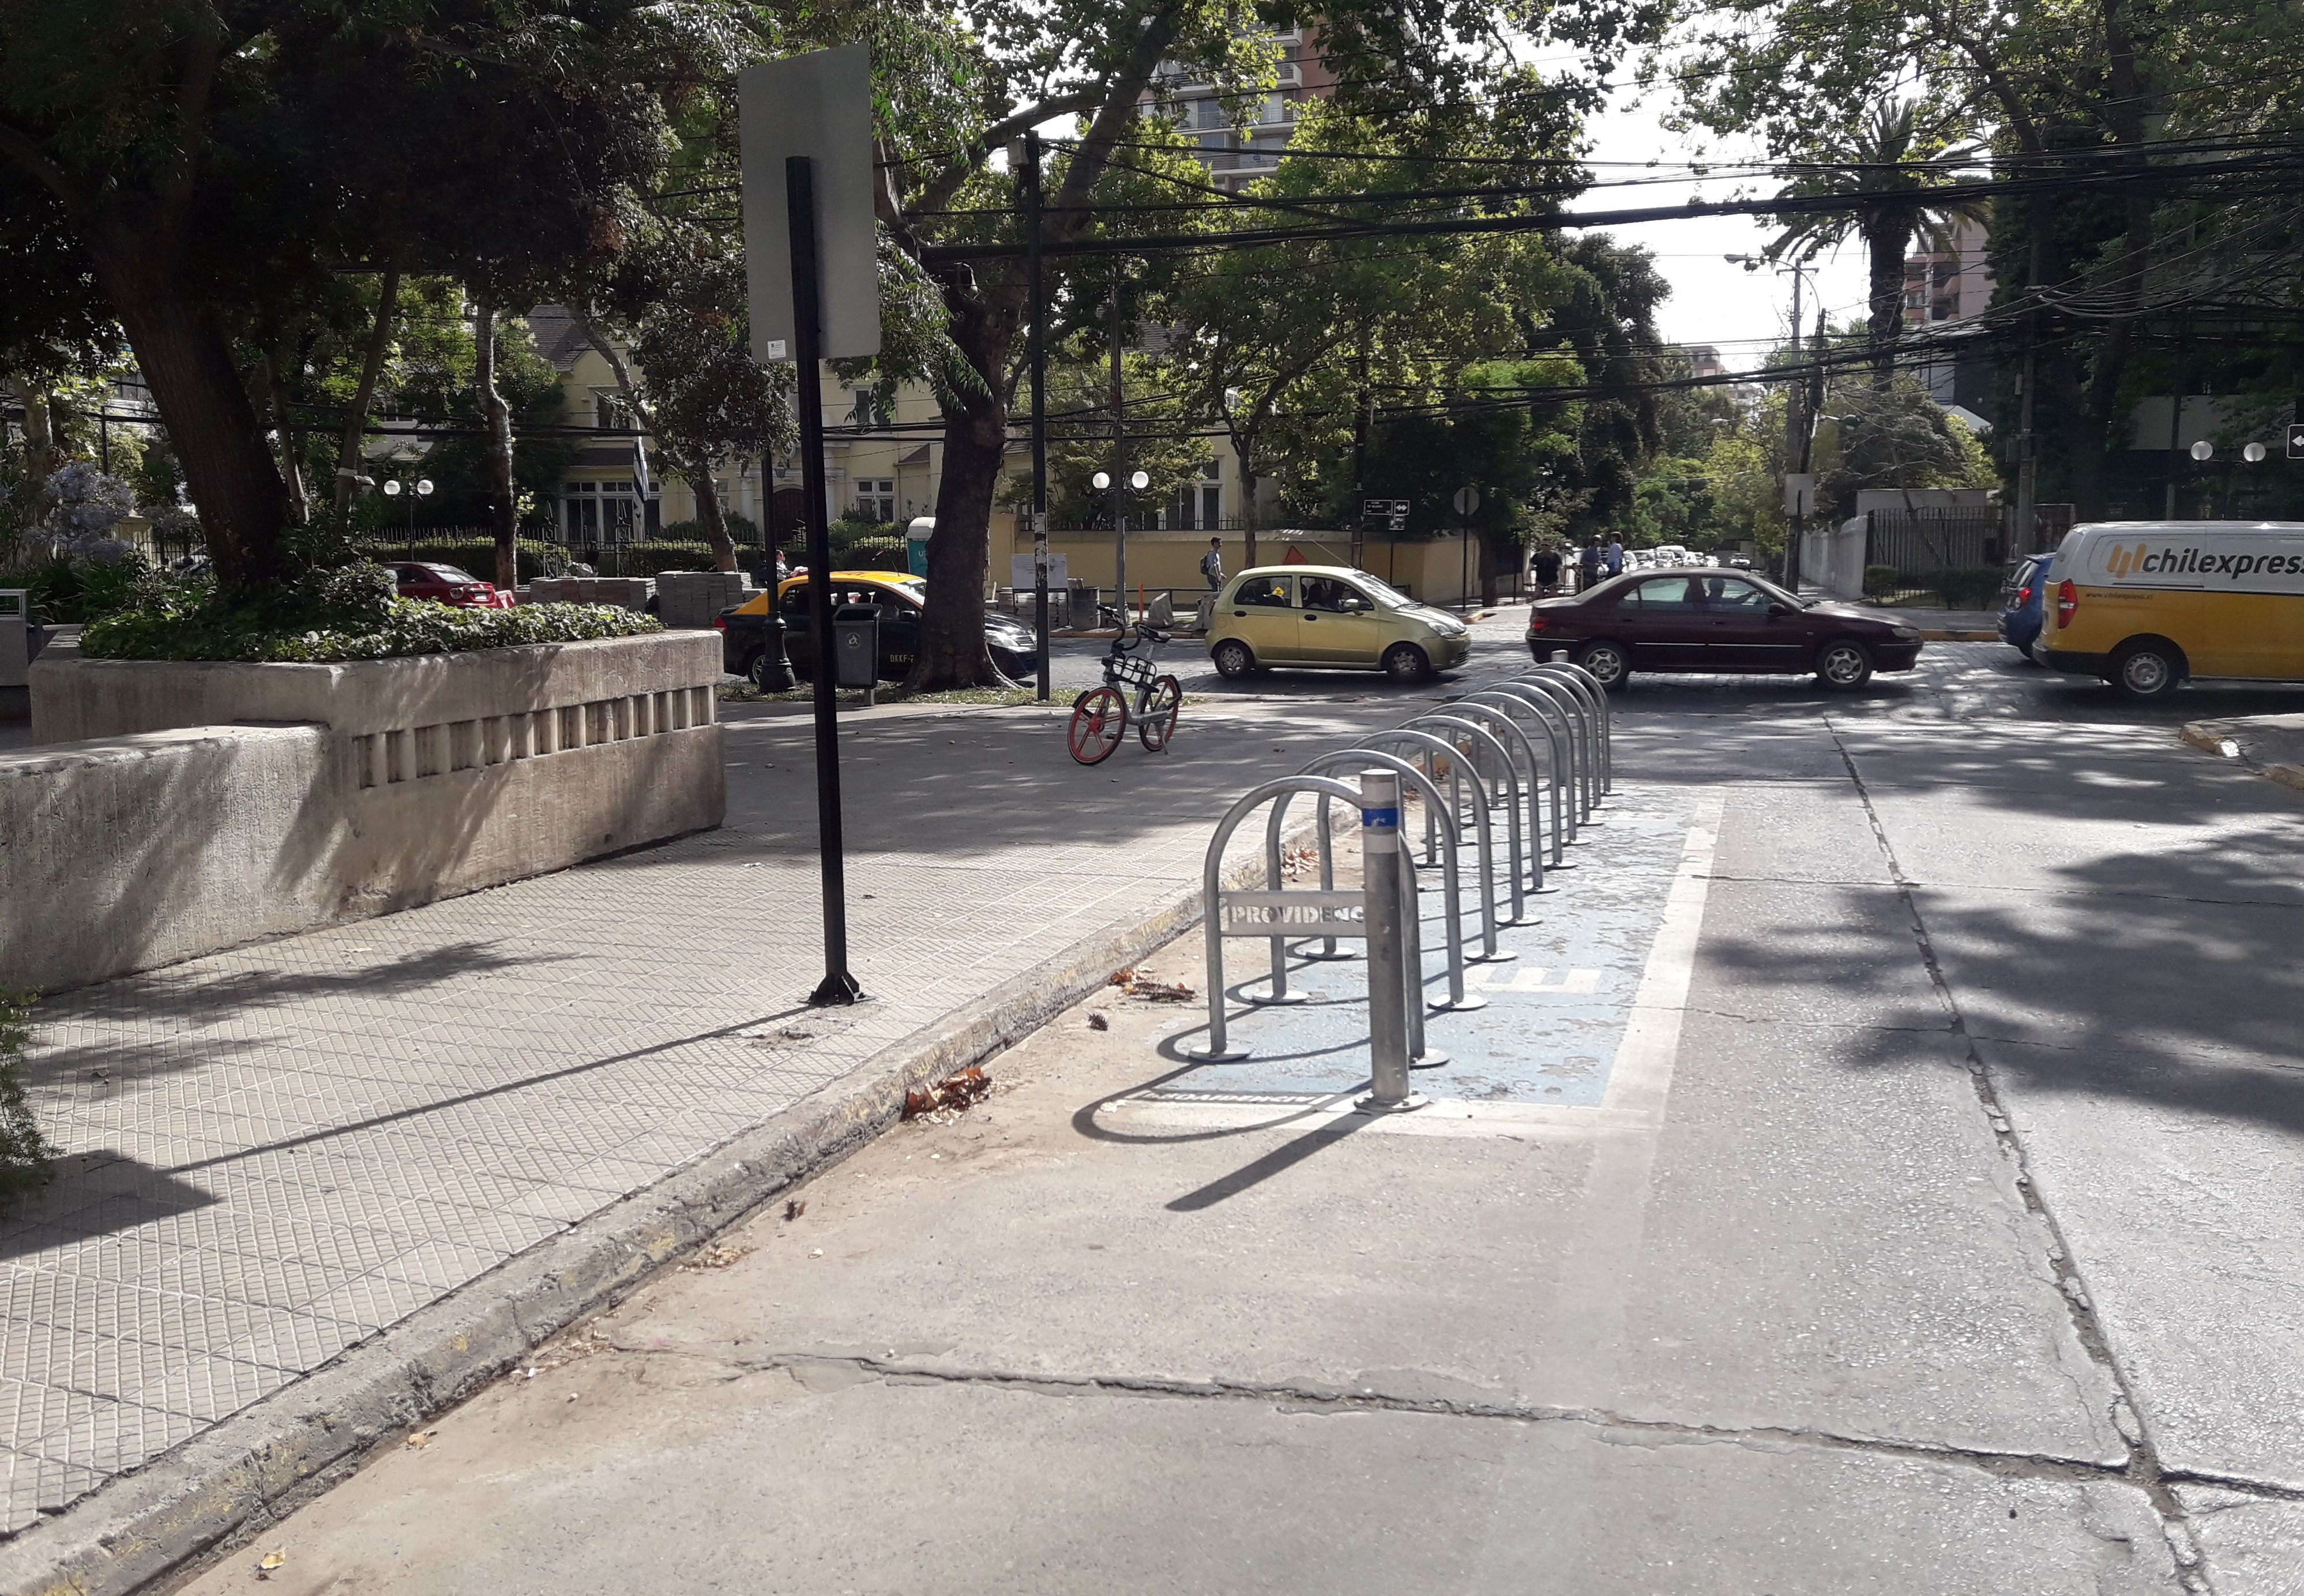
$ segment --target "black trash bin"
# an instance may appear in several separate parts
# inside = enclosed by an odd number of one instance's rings
[[[878,677],[880,605],[851,603],[836,608],[833,619],[835,686],[841,689],[864,691],[868,705],[874,703]]]

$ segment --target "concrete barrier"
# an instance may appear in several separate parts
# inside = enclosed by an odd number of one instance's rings
[[[331,664],[287,664],[42,658],[30,667],[34,741],[55,743],[189,726],[246,722],[318,722],[340,732],[364,736],[688,689],[699,695],[682,724],[711,719],[711,688],[722,677],[718,635],[659,634]]]
[[[712,689],[719,675],[717,637],[657,636],[336,666],[209,666],[98,661],[59,663],[34,685],[36,726],[165,717],[172,704],[275,724],[173,724],[0,753],[0,983],[58,990],[261,939],[387,913],[721,823],[725,807],[724,753]],[[184,672],[173,688],[148,672]]]

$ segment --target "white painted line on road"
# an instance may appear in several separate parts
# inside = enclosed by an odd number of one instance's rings
[[[1247,1132],[1261,1128],[1296,1134],[1321,1124],[1359,1119],[1365,1133],[1465,1138],[1581,1139],[1601,1131],[1644,1132],[1651,1128],[1646,1121],[1598,1107],[1436,1098],[1413,1113],[1358,1117],[1352,1104],[1360,1091],[1338,1096],[1231,1094],[1190,1094],[1170,1090],[1108,1101],[1099,1106],[1100,1117],[1123,1117],[1131,1127]]]
[[[1714,788],[1700,798],[1623,1036],[1619,1044],[1600,1110],[1626,1115],[1656,1127],[1663,1126],[1687,996],[1691,981],[1718,832],[1724,810],[1725,793]]]

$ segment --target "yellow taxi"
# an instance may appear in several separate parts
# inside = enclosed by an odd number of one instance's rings
[[[772,595],[765,591],[716,618],[715,624],[724,636],[724,670],[762,682],[767,663],[767,620],[772,607],[784,623],[784,654],[794,674],[805,680],[813,665],[809,578],[803,573],[784,578]],[[917,654],[926,583],[920,577],[885,570],[834,570],[831,578],[833,607],[859,604],[877,604],[880,608],[878,677],[885,680],[901,680],[910,672]],[[1009,617],[994,612],[986,617],[987,647],[1003,671],[1017,680],[1030,677],[1037,669],[1035,637],[1031,629]]]
[[[1397,680],[1414,680],[1461,665],[1470,654],[1470,629],[1461,620],[1435,607],[1419,604],[1368,573],[1347,568],[1295,564],[1253,568],[1231,579],[1217,595],[1207,637],[1210,658],[1222,675],[1235,679],[1270,667],[1380,670]]]

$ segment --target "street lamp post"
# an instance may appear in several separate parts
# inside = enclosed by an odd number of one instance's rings
[[[1122,491],[1115,486],[1112,473],[1098,471],[1092,476],[1090,484],[1099,491],[1112,490],[1111,502],[1115,538],[1115,578],[1120,612],[1124,628],[1128,615],[1126,564],[1125,501]],[[1149,486],[1149,475],[1139,469],[1128,476],[1126,487],[1140,493]]]
[[[417,499],[429,496],[435,490],[435,484],[428,478],[419,478],[411,486],[395,479],[385,482],[382,490],[387,497],[408,497],[408,514],[405,536],[406,558],[413,559],[413,519]]]

